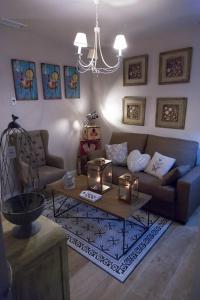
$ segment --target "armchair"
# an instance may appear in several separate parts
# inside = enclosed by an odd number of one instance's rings
[[[39,179],[39,184],[36,184],[38,188],[42,188],[46,186],[48,184],[59,179],[63,176],[65,172],[64,167],[64,162],[62,158],[54,155],[50,154],[48,148],[49,135],[47,130],[34,130],[28,132],[31,138],[33,147],[36,157],[36,161],[34,162],[36,165],[37,170]],[[27,172],[30,172],[28,166],[26,162],[26,156],[22,155],[20,159],[20,163],[22,170],[22,180],[25,185],[29,183],[25,181],[27,177]]]

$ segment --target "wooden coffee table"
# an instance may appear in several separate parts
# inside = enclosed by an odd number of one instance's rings
[[[55,205],[54,194],[59,193],[68,197],[72,197],[80,202],[74,206],[78,206],[81,202],[102,210],[118,218],[118,219],[109,217],[105,218],[100,218],[106,220],[110,220],[123,222],[123,255],[130,249],[125,249],[125,234],[126,230],[125,229],[127,220],[130,216],[137,221],[137,225],[141,226],[146,232],[149,227],[149,211],[147,211],[148,218],[147,225],[142,223],[140,220],[136,219],[133,215],[137,210],[141,208],[148,203],[149,203],[153,196],[139,192],[138,198],[139,199],[131,203],[127,203],[119,200],[118,197],[118,186],[113,185],[112,189],[103,194],[101,199],[95,202],[88,201],[80,197],[80,192],[87,189],[87,176],[81,175],[76,177],[76,187],[73,189],[65,189],[64,185],[62,180],[57,181],[48,185],[52,192],[53,198],[53,205],[54,217],[58,217],[73,207],[67,210],[61,211],[61,209],[65,201],[64,199],[59,208],[58,207],[56,211]],[[96,219],[91,217],[82,217],[78,216],[74,218],[91,219]],[[127,221],[133,223],[135,222],[129,221]]]

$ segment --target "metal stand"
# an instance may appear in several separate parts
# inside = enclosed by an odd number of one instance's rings
[[[136,226],[140,226],[144,231],[142,235],[143,235],[146,233],[150,226],[150,214],[148,209],[147,211],[147,215],[148,219],[147,221],[147,225],[146,225],[142,222],[133,216],[132,217],[137,223],[127,220],[123,218],[118,217],[114,218],[105,218],[93,217],[85,216],[87,217],[73,216],[67,215],[67,218],[78,219],[97,220],[103,220],[112,221],[121,222],[123,223],[122,236],[122,246],[123,254],[121,255],[125,255],[132,247],[134,243],[132,244],[126,249],[125,241],[126,239],[126,222],[128,222],[133,224]],[[54,193],[52,190],[53,209],[53,213],[55,218],[60,216],[67,212],[73,208],[78,206],[81,204],[80,202],[63,211],[60,212],[61,208],[63,207],[65,200],[66,202],[65,198],[61,203],[60,205],[56,210],[55,204],[55,200]],[[112,213],[107,213],[110,214]]]

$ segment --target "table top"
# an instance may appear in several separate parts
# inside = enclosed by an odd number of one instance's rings
[[[81,202],[85,203],[100,209],[104,211],[112,214],[120,218],[126,219],[132,215],[136,211],[141,208],[151,200],[152,197],[153,196],[138,192],[138,200],[128,203],[118,199],[118,185],[113,185],[111,190],[108,191],[103,194],[101,199],[95,202],[92,202],[82,198],[80,196],[81,191],[87,190],[87,176],[81,175],[76,177],[76,185],[74,189],[65,189],[62,179],[52,183],[47,186],[53,191],[60,193],[69,197],[75,198]]]

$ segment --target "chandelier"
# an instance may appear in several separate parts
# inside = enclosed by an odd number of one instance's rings
[[[122,54],[122,50],[128,47],[127,46],[126,40],[124,35],[120,34],[116,36],[114,44],[114,49],[118,50],[117,59],[117,60],[116,64],[112,66],[107,63],[103,56],[101,47],[100,30],[98,19],[98,8],[99,0],[94,0],[94,1],[96,8],[96,24],[94,28],[94,44],[93,48],[90,48],[88,54],[87,59],[88,57],[89,62],[87,63],[82,60],[82,48],[88,47],[86,34],[84,33],[77,33],[74,41],[74,45],[78,47],[78,54],[77,67],[80,73],[84,73],[88,71],[92,71],[92,73],[101,74],[99,73],[106,74],[107,74],[115,72],[120,66]],[[100,66],[96,66],[99,62],[99,56],[101,59]]]

